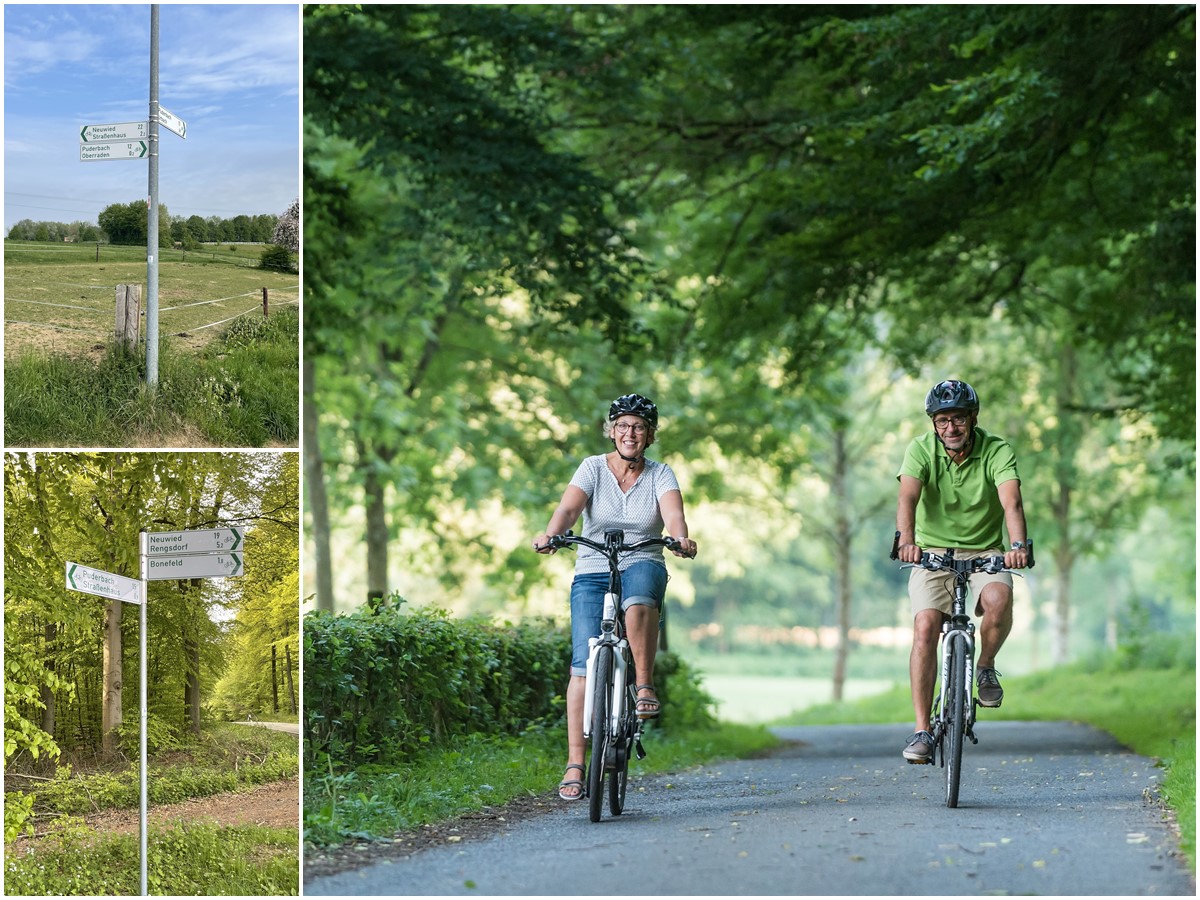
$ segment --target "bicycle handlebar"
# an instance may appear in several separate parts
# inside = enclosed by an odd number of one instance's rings
[[[923,551],[920,564],[906,564],[910,566],[916,566],[934,570],[945,568],[955,568],[945,562],[953,557],[947,557]],[[996,574],[1001,571],[1014,572],[1015,570],[1003,569],[1004,559],[1002,555],[997,557],[980,558],[977,562],[1000,560],[1000,568],[995,571],[987,570],[981,565],[976,567],[972,571],[986,571],[990,574]],[[899,557],[899,545],[900,531],[896,530],[894,535],[894,539],[889,558],[896,561]],[[1027,568],[1033,569],[1035,562],[1033,540],[1028,538],[1025,549],[1027,550],[1029,559]],[[941,563],[940,565],[926,565],[931,560]],[[962,562],[960,559],[955,562]]]
[[[981,573],[991,574],[1010,573],[1019,574],[1005,567],[1005,561],[1003,556],[980,557],[967,560],[955,558],[951,555],[940,555],[923,550],[920,563],[914,564],[907,564],[903,567],[919,567],[934,571],[947,569],[966,574]]]
[[[620,534],[620,539],[607,543],[602,543],[581,535],[575,535],[569,531],[563,534],[550,536],[545,547],[561,549],[573,544],[582,544],[598,551],[611,559],[615,559],[618,553],[631,552],[653,546],[665,546],[668,550],[677,551],[681,546],[681,541],[671,536],[649,539],[630,545],[625,544],[623,533],[617,532],[612,534]]]

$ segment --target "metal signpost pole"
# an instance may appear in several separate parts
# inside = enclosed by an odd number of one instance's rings
[[[144,529],[140,533],[140,553],[141,599],[139,614],[139,676],[140,710],[139,734],[140,746],[140,890],[142,896],[148,896],[148,869],[147,865],[148,839],[147,778],[147,739],[148,727],[147,672],[148,541],[148,533]]]
[[[159,176],[159,105],[158,98],[159,64],[159,5],[151,4],[150,92],[149,109],[149,193],[147,255],[146,355],[146,382],[152,392],[156,387],[158,380],[158,282]]]
[[[139,605],[140,709],[140,816],[141,820],[140,873],[141,894],[148,897],[147,864],[147,626],[148,567],[146,556],[147,536],[144,530],[141,535],[141,580],[135,579],[67,561],[65,587],[69,590]]]

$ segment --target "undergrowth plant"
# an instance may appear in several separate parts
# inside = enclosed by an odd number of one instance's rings
[[[148,890],[151,896],[295,896],[299,894],[299,845],[297,829],[245,826],[224,828],[205,823],[150,827],[147,857]],[[5,896],[65,896],[138,895],[139,889],[140,855],[138,834],[102,834],[77,822],[65,822],[52,837],[36,846],[6,852],[4,864]]]
[[[24,352],[5,362],[4,438],[6,446],[113,446],[160,445],[185,436],[190,444],[237,447],[295,446],[299,432],[299,311],[292,305],[275,310],[268,318],[246,316],[232,321],[221,338],[198,351],[185,350],[168,336],[161,341],[157,388],[152,392],[146,388],[143,357],[110,345],[98,359],[37,351]]]

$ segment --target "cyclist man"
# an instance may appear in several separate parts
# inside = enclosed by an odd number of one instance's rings
[[[953,547],[957,558],[965,559],[1003,554],[1006,568],[1018,569],[1028,566],[1027,532],[1015,455],[1009,443],[977,426],[979,399],[974,389],[963,381],[949,380],[937,383],[928,393],[924,405],[934,429],[910,442],[898,474],[899,492],[896,528],[899,532],[899,560],[918,564],[923,548],[940,554]],[[932,763],[935,744],[929,730],[940,631],[951,607],[953,574],[916,568],[911,572],[908,589],[914,620],[910,667],[910,685],[917,726],[902,754],[909,763]],[[976,598],[975,616],[980,617],[977,669],[978,701],[984,707],[1000,707],[1003,695],[994,660],[1012,627],[1012,575],[978,573],[971,577],[972,591]],[[1006,528],[1012,544],[1004,552],[1002,526]]]

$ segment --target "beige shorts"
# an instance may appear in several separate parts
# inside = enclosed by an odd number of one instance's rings
[[[947,615],[951,614],[954,588],[954,573],[944,570],[935,572],[920,568],[913,568],[910,572],[908,590],[913,616],[924,609],[937,609]],[[974,616],[981,617],[983,611],[978,599],[985,585],[992,583],[1006,584],[1011,594],[1013,586],[1012,576],[1006,573],[996,574],[977,573],[969,577],[971,593],[976,599]],[[965,550],[955,549],[955,559],[968,559],[1004,555],[1000,549],[976,550]],[[947,548],[923,548],[923,550],[940,555],[945,555]]]

